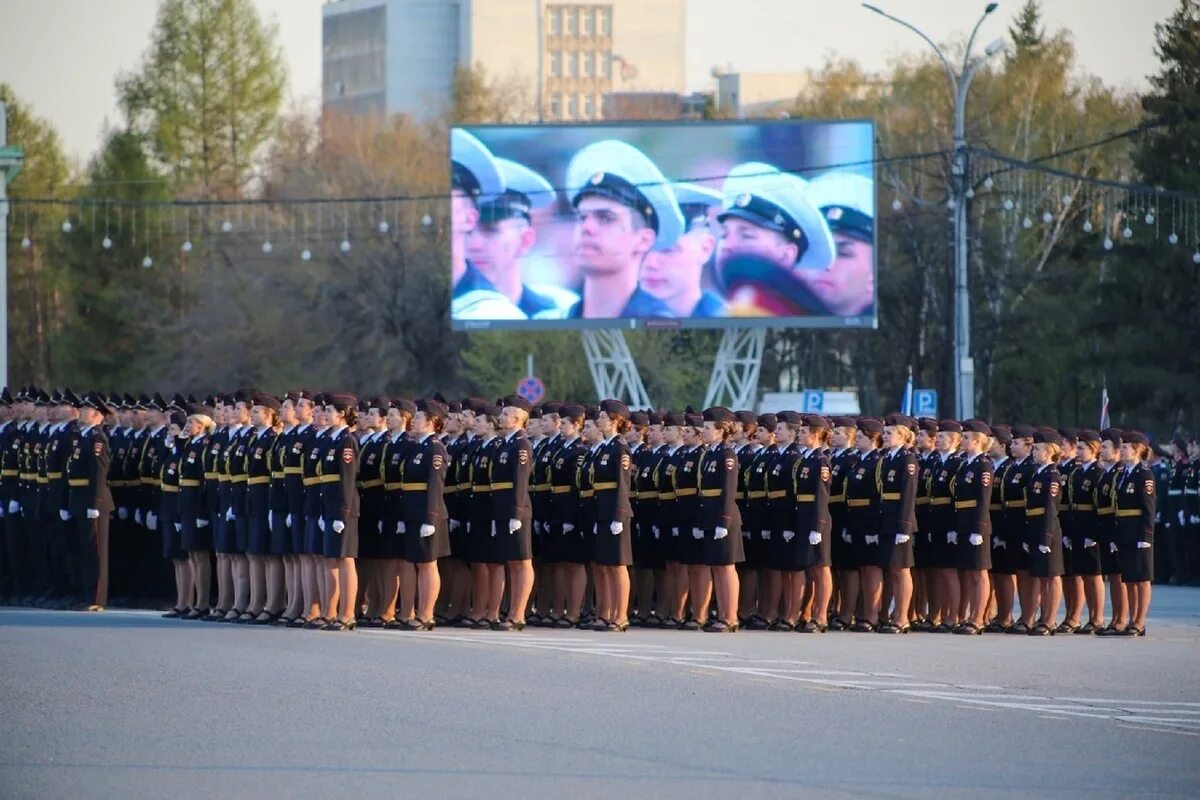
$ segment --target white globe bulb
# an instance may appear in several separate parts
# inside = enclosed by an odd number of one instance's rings
[[[1044,211],[1042,217],[1042,221],[1046,224],[1050,224],[1053,220],[1053,215],[1048,211]]]
[[[107,250],[112,248],[113,242],[111,238],[106,235],[102,241],[102,247]]]
[[[340,252],[346,253],[351,250],[351,244],[348,239],[343,239],[339,246]]]
[[[1193,262],[1197,264],[1200,264],[1200,250],[1199,250],[1194,253],[1193,258]]]
[[[965,193],[965,197],[969,199],[973,198],[975,195],[973,188],[968,188]]]
[[[153,262],[152,258],[147,254],[142,261],[142,267],[147,269],[153,267]]]
[[[1068,206],[1072,204],[1072,199],[1070,195],[1063,195],[1061,198],[1061,204],[1064,206]]]
[[[423,226],[427,227],[431,226],[433,222],[432,218],[429,214],[425,214],[422,218],[421,222]]]
[[[228,220],[223,220],[221,227],[222,232],[227,233],[231,232],[233,230],[233,226],[232,222]]]
[[[1154,224],[1156,218],[1153,212],[1147,212],[1144,218],[1145,224],[1149,225]]]
[[[1133,236],[1133,230],[1127,226],[1123,229],[1122,234],[1124,238],[1129,239]]]
[[[983,185],[987,190],[991,190],[995,184],[993,180],[990,176],[984,179]]]
[[[264,254],[268,254],[272,252],[273,247],[270,241],[265,241],[262,245],[262,251]]]
[[[1114,245],[1113,239],[1106,237],[1103,242],[1103,246],[1105,250],[1112,250]]]
[[[301,259],[306,262],[310,261],[312,257],[311,251],[307,248],[304,248],[300,254]]]
[[[1011,198],[1009,198],[1004,200],[1003,205],[1004,210],[1009,211],[1013,210],[1014,206],[1014,203]]]
[[[380,221],[378,224],[379,233],[384,234],[388,233],[390,229],[390,224],[386,221]]]
[[[20,245],[22,249],[29,249],[31,246],[31,242],[30,237],[26,236],[22,238]]]
[[[1033,221],[1028,216],[1024,216],[1022,223],[1022,226],[1026,229],[1030,229],[1033,225]]]
[[[63,221],[61,228],[63,233],[68,234],[73,230],[73,226],[69,219]]]
[[[1089,233],[1093,231],[1093,225],[1090,220],[1085,220],[1082,227],[1085,233]]]
[[[955,209],[957,205],[957,202],[955,198],[951,197],[947,201],[946,205],[948,209]]]
[[[891,206],[894,211],[898,211],[902,210],[903,206],[902,202],[898,199],[893,199]]]
[[[1173,232],[1168,236],[1168,242],[1172,245],[1176,245],[1179,240],[1177,233]]]
[[[188,253],[192,251],[193,245],[190,240],[186,240],[181,244],[181,249],[184,253]]]

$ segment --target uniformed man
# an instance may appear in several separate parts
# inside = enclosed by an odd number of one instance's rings
[[[875,303],[874,254],[874,219],[875,209],[874,182],[865,176],[842,171],[829,171],[815,178],[808,186],[808,195],[824,217],[832,233],[836,249],[836,257],[826,270],[798,270],[796,276],[822,305],[821,313],[844,317],[855,317],[871,314]]]
[[[675,194],[657,166],[639,149],[618,140],[604,140],[587,145],[574,156],[567,168],[566,185],[577,216],[574,228],[574,254],[584,274],[581,300],[565,312],[567,318],[607,319],[673,316],[669,308],[637,286],[644,256],[653,249],[671,247],[685,229]]]
[[[735,166],[726,177],[723,187],[724,201],[718,220],[721,226],[720,242],[717,249],[717,274],[726,291],[731,316],[794,316],[823,313],[821,303],[795,274],[802,270],[825,270],[832,264],[836,250],[828,225],[808,196],[806,180],[765,163],[749,162]]]
[[[667,304],[674,316],[681,319],[723,317],[727,311],[724,301],[716,292],[705,288],[703,272],[712,259],[716,244],[709,210],[720,205],[723,196],[720,192],[690,183],[672,183],[672,189],[679,202],[681,214],[685,222],[685,232],[670,246],[653,248],[643,259],[639,285],[643,292]]]
[[[69,490],[69,512],[74,521],[82,557],[85,585],[93,590],[92,602],[86,607],[88,611],[103,611],[107,603],[108,581],[108,534],[109,516],[114,507],[107,480],[110,457],[107,437],[101,425],[108,408],[95,392],[87,394],[81,401],[79,436],[64,466]]]

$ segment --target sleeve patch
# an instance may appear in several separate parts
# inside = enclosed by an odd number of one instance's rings
[[[1155,482],[1152,480],[1146,480],[1144,486],[1145,484],[1145,493],[1148,495],[1154,495],[1155,489]]]
[[[831,473],[829,467],[822,466],[820,472],[820,479],[822,482],[826,482],[830,481],[831,477]]]
[[[912,475],[916,475],[916,465],[913,463],[909,463],[907,466],[907,474]]]
[[[102,453],[103,449],[103,443],[100,441],[96,441],[93,446],[93,451],[94,455],[98,456]]]
[[[981,482],[984,487],[990,487],[992,480],[992,474],[988,472],[984,472],[981,477]]]
[[[527,450],[521,449],[519,452],[519,463],[523,465],[528,463],[529,458],[529,454]]]
[[[352,448],[345,448],[342,453],[342,461],[347,464],[353,463],[354,457],[354,453]]]
[[[1059,483],[1056,481],[1051,481],[1049,487],[1049,492],[1050,496],[1054,497],[1058,496],[1059,492]]]
[[[438,470],[442,469],[444,465],[444,461],[441,455],[434,455],[432,461],[433,469]]]
[[[621,469],[626,470],[630,469],[631,463],[631,459],[629,455],[623,455],[621,458]]]

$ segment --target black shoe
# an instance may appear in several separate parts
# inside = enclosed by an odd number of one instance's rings
[[[1030,628],[1023,622],[1019,620],[1003,630],[1007,634],[1027,634],[1030,632]]]
[[[204,619],[209,615],[209,609],[202,609],[192,608],[185,614],[181,618],[185,620],[192,621]]]
[[[174,619],[182,617],[187,613],[186,609],[173,608],[167,612],[162,614],[161,617],[167,619]]]
[[[1128,637],[1143,637],[1147,634],[1145,628],[1138,628],[1134,625],[1130,624],[1117,635]]]

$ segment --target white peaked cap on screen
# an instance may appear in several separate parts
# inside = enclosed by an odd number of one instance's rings
[[[693,183],[685,182],[676,182],[671,185],[673,191],[681,205],[700,205],[713,206],[721,204],[724,196],[722,192]]]
[[[832,234],[823,216],[808,195],[808,182],[798,176],[782,172],[772,165],[760,162],[747,162],[736,166],[729,172],[722,188],[724,197],[720,219],[735,217],[767,229],[779,232],[791,241],[807,243],[807,247],[798,259],[796,266],[805,269],[827,269],[833,262],[836,252]]]
[[[549,181],[540,174],[520,163],[504,158],[495,158],[496,163],[507,191],[520,193],[528,198],[532,208],[541,208],[552,204],[555,199],[555,191]]]
[[[869,242],[873,242],[875,210],[874,184],[872,180],[859,174],[841,171],[829,171],[815,178],[809,185],[809,197],[821,211],[832,230]]]
[[[474,136],[466,131],[458,128],[451,129],[450,154],[452,164],[468,173],[475,183],[474,187],[460,185],[460,178],[456,169],[453,178],[456,188],[462,188],[475,197],[497,195],[503,193],[506,187],[495,158],[487,147]]]
[[[451,318],[455,320],[521,320],[527,318],[525,314],[505,296],[494,290],[486,289],[476,289],[467,292],[451,300]]]
[[[618,140],[603,140],[587,145],[575,154],[567,168],[566,189],[574,206],[585,196],[601,196],[620,203],[639,213],[657,234],[653,249],[660,250],[670,248],[685,230],[685,224],[675,195],[665,177],[656,165],[638,148]]]

